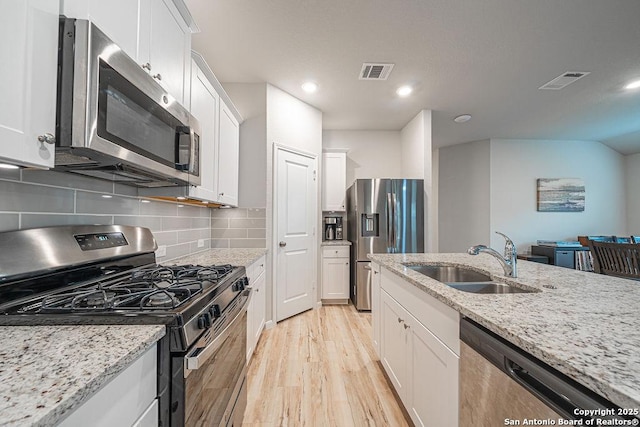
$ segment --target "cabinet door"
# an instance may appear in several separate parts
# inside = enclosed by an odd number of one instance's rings
[[[218,202],[232,206],[238,206],[238,185],[239,163],[239,123],[224,102],[220,102],[218,153]]]
[[[406,406],[415,426],[458,426],[458,356],[447,347],[426,328],[411,315],[409,319],[408,337],[409,345],[407,365],[411,377],[407,382],[407,399]]]
[[[263,272],[256,281],[255,294],[255,303],[254,310],[255,314],[254,321],[254,349],[258,342],[264,327],[266,318],[266,289],[265,291],[266,283],[266,276]]]
[[[407,355],[407,347],[406,330],[408,327],[407,321],[409,314],[388,294],[382,289],[380,302],[381,322],[381,362],[400,398],[405,402],[406,400],[406,385],[408,372],[406,363]]]
[[[323,153],[323,177],[322,200],[322,211],[345,211],[346,181],[346,153]]]
[[[215,172],[216,168],[216,149],[218,121],[219,97],[205,75],[194,62],[192,64],[191,101],[191,112],[200,124],[200,164],[201,184],[193,190],[192,195],[200,199],[208,201],[216,201]]]
[[[371,295],[372,300],[371,304],[372,312],[372,338],[375,352],[378,357],[380,357],[380,329],[381,317],[380,308],[381,286],[381,280],[380,265],[372,262],[371,267],[373,273]]]
[[[190,35],[173,2],[169,0],[140,0],[140,25],[139,29],[140,45],[138,63],[147,63],[151,66],[149,73],[172,95],[182,104],[184,103],[185,84],[189,81],[187,71],[191,67],[190,52]]]
[[[59,2],[50,0],[5,1],[0,19],[0,35],[3,41],[0,48],[0,55],[4,62],[0,70],[0,91],[2,98],[0,105],[0,162],[6,162],[29,166],[48,168],[54,165],[55,146],[52,139],[55,134],[55,125]],[[39,141],[38,137],[50,134],[50,143]]]
[[[66,0],[63,2],[64,14],[68,17],[86,19],[90,20],[128,55],[136,61],[139,55],[138,50],[138,26],[140,17],[139,13],[140,11],[138,0]]]
[[[322,273],[322,299],[349,299],[349,258],[323,258]]]

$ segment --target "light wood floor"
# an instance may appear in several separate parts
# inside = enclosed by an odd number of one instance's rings
[[[273,329],[264,331],[249,366],[248,373],[248,403],[243,426],[408,426],[407,422],[376,357],[371,342],[371,313],[358,313],[352,305],[344,306],[334,305],[311,310],[281,322]]]

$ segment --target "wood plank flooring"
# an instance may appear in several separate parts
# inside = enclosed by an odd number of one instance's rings
[[[382,371],[371,342],[371,313],[358,313],[352,305],[333,305],[311,310],[281,322],[273,329],[264,331],[249,366],[248,373],[248,404],[242,426],[408,426],[405,416]]]

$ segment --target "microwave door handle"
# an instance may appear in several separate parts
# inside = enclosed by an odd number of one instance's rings
[[[177,126],[175,133],[175,167],[177,170],[188,171],[191,158],[191,147],[189,147],[188,154],[188,158],[186,159],[186,163],[181,161],[181,135],[191,135],[191,130],[189,126]]]

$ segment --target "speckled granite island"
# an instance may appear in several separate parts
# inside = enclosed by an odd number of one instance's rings
[[[518,260],[518,279],[506,278],[500,265],[493,257],[483,255],[473,256],[465,254],[435,254],[372,254],[369,258],[417,288],[425,292],[574,379],[622,408],[640,408],[640,282]],[[488,274],[495,280],[534,289],[540,292],[511,294],[476,294],[459,291],[408,268],[404,264],[424,264],[464,266]]]
[[[160,325],[75,326],[14,326],[0,327],[0,426],[52,426],[56,425],[164,336],[166,326]]]

